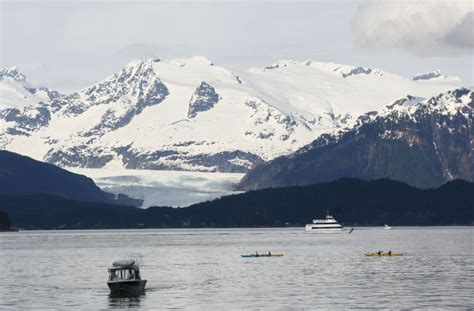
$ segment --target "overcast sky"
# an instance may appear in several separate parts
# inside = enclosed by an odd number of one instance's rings
[[[328,61],[380,69],[410,77],[417,73],[440,69],[446,74],[460,76],[468,87],[473,84],[474,0],[448,1],[368,1],[364,0],[344,1],[287,1],[265,2],[247,1],[231,2],[227,1],[211,2],[155,1],[151,2],[123,1],[96,2],[92,1],[0,1],[0,67],[17,65],[30,81],[66,92],[74,91],[94,83],[117,71],[132,59],[146,57],[174,58],[204,55],[218,65],[238,71],[257,66],[262,67],[281,59]]]

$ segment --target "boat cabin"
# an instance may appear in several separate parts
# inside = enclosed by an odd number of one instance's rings
[[[334,218],[334,217],[328,214],[325,219],[313,219],[313,224],[337,224],[337,222]]]
[[[112,281],[133,280],[141,280],[140,272],[138,266],[134,260],[120,260],[122,261],[117,261],[113,263],[111,268],[108,269],[109,273],[109,277],[108,281]]]

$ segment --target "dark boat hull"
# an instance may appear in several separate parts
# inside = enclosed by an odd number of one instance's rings
[[[242,258],[251,258],[268,257],[282,257],[283,255],[282,253],[278,253],[268,254],[263,253],[263,254],[256,255],[256,254],[245,255],[241,255]]]
[[[107,284],[112,293],[116,294],[135,293],[139,293],[144,292],[147,280],[128,280],[124,281],[111,281],[107,282]]]

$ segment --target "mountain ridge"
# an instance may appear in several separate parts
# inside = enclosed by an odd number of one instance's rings
[[[460,88],[425,100],[409,96],[394,103],[377,112],[370,112],[359,117],[355,125],[332,135],[324,135],[287,157],[280,157],[256,167],[245,175],[237,187],[240,191],[270,187],[302,185],[329,181],[343,177],[352,177],[367,180],[381,178],[389,178],[402,181],[415,186],[425,188],[435,187],[447,181],[459,178],[474,181],[474,128],[473,123],[474,97],[472,89]]]
[[[253,69],[237,74],[202,57],[195,57],[187,59],[143,59],[130,62],[123,69],[93,85],[74,93],[12,111],[0,110],[0,143],[2,148],[65,167],[162,169],[228,172],[245,172],[264,161],[295,151],[323,133],[330,133],[353,124],[359,115],[381,107],[409,93],[424,97],[456,86],[460,82],[432,83],[428,81],[417,82],[375,69],[310,61],[303,62],[281,61],[271,69]]]

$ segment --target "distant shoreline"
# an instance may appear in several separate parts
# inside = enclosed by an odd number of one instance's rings
[[[436,189],[419,189],[400,182],[384,179],[372,181],[365,181],[354,179],[341,179],[329,183],[283,188],[271,188],[232,195],[182,208],[162,207],[151,207],[144,209],[129,206],[72,200],[50,195],[0,196],[0,206],[6,215],[3,227],[27,229],[141,229],[149,228],[158,229],[227,228],[270,228],[303,227],[314,219],[320,219],[330,213],[340,224],[350,227],[367,227],[388,225],[393,227],[410,226],[470,226],[474,224],[474,183],[463,181],[452,181]]]
[[[0,229],[0,233],[5,232],[17,232],[21,230],[16,229]]]
[[[265,227],[180,227],[158,228],[160,227],[152,228],[95,228],[73,229],[22,229],[0,230],[0,233],[22,232],[26,231],[30,232],[39,231],[108,231],[119,231],[142,230],[224,230],[233,229],[237,230],[246,229],[250,230],[269,229],[301,229],[304,233],[304,226],[278,226],[270,227]],[[452,225],[421,225],[399,226],[395,226],[390,230],[386,231],[396,231],[397,229],[436,228],[461,227],[469,228],[474,227],[474,224],[468,225]],[[383,229],[383,226],[348,226],[355,228],[354,233],[359,229]]]

